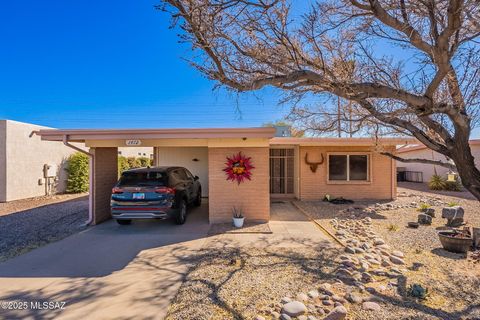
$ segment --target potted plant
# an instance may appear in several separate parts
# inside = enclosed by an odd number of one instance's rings
[[[458,253],[466,253],[471,246],[472,246],[473,242],[472,236],[468,230],[455,230],[450,231],[443,231],[438,233],[443,248],[447,251]]]
[[[242,210],[235,207],[233,207],[233,223],[236,228],[240,228],[242,227],[244,223],[244,219],[245,219],[243,215]]]

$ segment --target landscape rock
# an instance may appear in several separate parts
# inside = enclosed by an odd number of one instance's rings
[[[435,209],[433,208],[428,208],[423,212],[426,214],[432,217],[433,219],[436,215],[435,214]]]
[[[381,309],[381,306],[377,303],[375,302],[367,301],[363,303],[362,306],[365,310],[378,311],[382,310]]]
[[[288,314],[282,313],[280,317],[281,320],[290,320],[292,319]]]
[[[430,215],[424,214],[419,214],[418,217],[418,223],[420,224],[427,225],[431,225],[432,223],[432,217]]]
[[[405,263],[403,259],[397,256],[392,255],[390,258],[391,262],[398,265],[404,265]]]
[[[347,293],[345,296],[346,300],[353,304],[358,304],[362,302],[363,300],[361,296],[357,294],[353,293]]]
[[[332,311],[330,311],[324,319],[325,320],[342,320],[346,318],[347,314],[347,309],[343,306],[337,306],[339,307],[335,307]]]
[[[463,218],[464,216],[464,211],[463,207],[459,206],[454,206],[452,207],[444,207],[442,210],[442,218],[450,219],[459,218]]]
[[[303,314],[307,311],[307,307],[301,302],[297,301],[293,301],[284,305],[282,309],[282,315],[285,314],[292,317],[296,317]]]
[[[396,250],[395,250],[390,253],[394,256],[402,258],[404,258],[404,253],[400,251]]]
[[[316,290],[312,290],[307,293],[309,297],[314,299],[315,298],[319,297],[319,292]]]

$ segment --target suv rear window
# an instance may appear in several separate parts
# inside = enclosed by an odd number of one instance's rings
[[[124,172],[121,176],[118,185],[119,187],[152,186],[167,186],[167,176],[165,172]]]

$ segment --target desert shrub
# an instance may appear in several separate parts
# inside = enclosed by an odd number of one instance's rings
[[[68,164],[66,170],[68,174],[66,193],[79,193],[88,191],[89,187],[89,157],[85,154],[80,152],[76,152],[68,158]]]
[[[153,162],[150,158],[144,157],[141,157],[137,158],[137,159],[141,167],[145,167],[152,166]]]
[[[457,202],[449,202],[447,205],[447,207],[454,207],[459,205],[459,203]]]
[[[399,227],[398,225],[393,224],[389,224],[387,228],[389,231],[394,231],[392,232],[398,231]]]
[[[426,288],[419,284],[412,284],[414,285],[410,285],[408,289],[408,295],[414,297],[414,298],[425,299],[428,295],[428,288]]]
[[[118,160],[118,176],[120,176],[122,172],[129,169],[129,164],[126,157],[122,156],[119,156],[117,162]]]
[[[446,188],[446,179],[439,175],[436,175],[436,174],[432,176],[428,184],[429,188],[432,190],[445,190]]]
[[[452,191],[460,191],[462,190],[462,186],[459,180],[458,179],[454,181],[446,181],[445,190]]]
[[[418,206],[417,211],[424,211],[429,208],[431,207],[431,205],[427,203],[420,203],[419,208]]]

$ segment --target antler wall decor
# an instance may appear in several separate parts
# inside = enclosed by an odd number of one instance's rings
[[[305,156],[305,163],[310,166],[311,171],[314,173],[315,173],[319,165],[323,164],[324,161],[324,157],[322,153],[320,154],[321,156],[321,161],[319,162],[312,162],[308,161],[308,153],[306,153]]]

